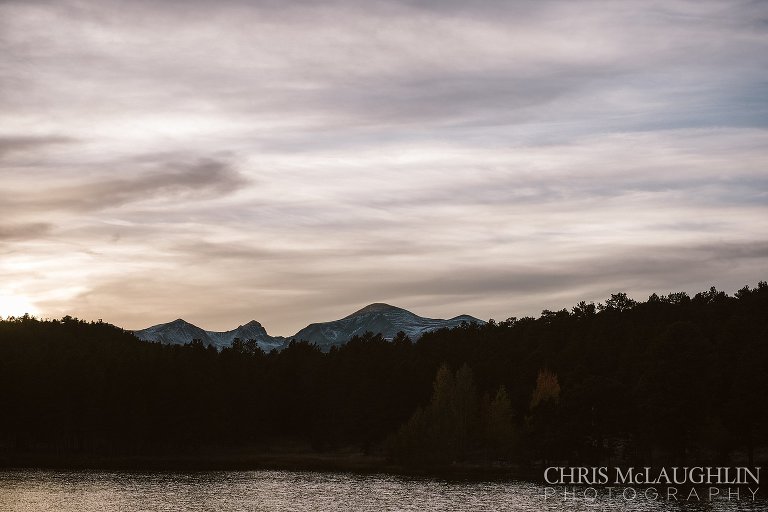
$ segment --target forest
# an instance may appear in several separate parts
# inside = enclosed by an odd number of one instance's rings
[[[0,320],[0,464],[11,465],[30,453],[65,458],[83,453],[108,458],[169,453],[196,453],[203,447],[246,448],[302,443],[317,454],[350,449],[406,467],[463,464],[531,466],[556,461],[572,464],[601,463],[642,465],[739,461],[752,465],[766,462],[768,439],[768,284],[762,280],[754,289],[746,286],[731,296],[714,288],[690,296],[683,291],[636,301],[619,292],[599,304],[581,302],[569,310],[543,311],[539,317],[511,318],[431,332],[414,342],[402,333],[391,341],[369,332],[327,352],[297,339],[282,351],[262,352],[252,340],[238,340],[220,352],[197,341],[175,346],[139,341],[132,333],[103,322],[89,322],[70,317],[44,320],[26,316]]]

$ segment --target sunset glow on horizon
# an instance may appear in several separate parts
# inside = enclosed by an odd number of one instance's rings
[[[38,315],[39,313],[36,307],[26,298],[21,296],[5,295],[0,294],[0,318],[15,317],[20,317],[26,314],[33,316]]]

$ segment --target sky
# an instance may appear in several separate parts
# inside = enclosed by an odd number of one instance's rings
[[[336,320],[372,302],[388,302],[427,317],[447,318],[461,314],[503,320],[571,306],[581,300],[600,302],[620,290],[641,301],[653,292],[702,291],[714,286],[729,293],[768,278],[768,1],[559,1],[347,0],[311,1],[247,0],[0,1],[0,316],[28,313],[53,318],[70,315],[136,329],[181,318],[209,330],[227,330],[256,318],[272,335],[291,335],[310,322]]]

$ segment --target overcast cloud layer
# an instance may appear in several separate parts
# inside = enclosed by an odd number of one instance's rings
[[[643,300],[650,292],[699,291],[713,285],[730,292],[768,277],[768,2],[752,1],[399,1],[96,1],[0,1],[0,315],[19,313],[19,307],[44,316],[76,315],[136,329],[182,317],[207,329],[227,329],[256,318],[273,334],[291,335],[309,322],[336,319],[372,302],[390,302],[425,316],[448,317],[463,313],[498,320],[602,299],[619,290]]]

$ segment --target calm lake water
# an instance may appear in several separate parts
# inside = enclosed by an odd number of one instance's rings
[[[768,510],[766,501],[751,503],[743,495],[741,501],[727,501],[672,503],[662,500],[648,500],[642,494],[627,502],[621,496],[610,499],[603,493],[595,500],[562,501],[562,494],[544,500],[545,487],[526,482],[506,481],[471,482],[383,475],[274,471],[163,472],[45,471],[0,471],[0,511],[44,511],[67,512],[114,511],[128,512],[161,511],[305,511],[352,512],[413,510],[418,511],[590,511],[611,510],[680,511]]]

